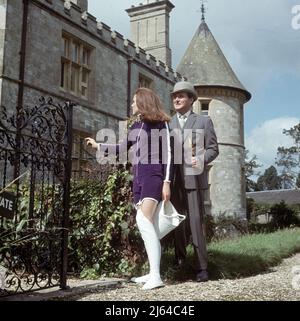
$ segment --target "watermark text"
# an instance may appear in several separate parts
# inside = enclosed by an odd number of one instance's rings
[[[300,4],[298,5],[293,6],[291,12],[293,16],[292,18],[291,25],[294,30],[299,30],[300,28]]]
[[[116,133],[111,129],[106,128],[99,130],[96,136],[96,140],[99,144],[96,156],[98,163],[103,164],[108,164],[125,163],[129,161],[132,165],[159,164],[167,165],[172,162],[172,164],[184,164],[185,175],[200,175],[204,169],[204,157],[205,153],[204,142],[204,129],[186,129],[182,130],[177,128],[170,130],[166,128],[162,129],[155,129],[147,130],[143,128],[136,128],[127,130],[127,121],[119,123],[119,137],[118,142]]]

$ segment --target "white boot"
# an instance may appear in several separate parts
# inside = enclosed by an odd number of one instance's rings
[[[160,276],[160,269],[161,249],[161,245],[156,233],[153,223],[149,221],[149,219],[145,217],[141,210],[142,209],[138,209],[136,218],[138,227],[144,242],[149,262],[150,268],[149,278],[144,285],[142,289],[146,290],[155,288],[163,286],[163,283]]]
[[[149,280],[150,276],[150,274],[146,274],[146,275],[139,277],[135,277],[131,278],[131,282],[138,283],[145,283]]]

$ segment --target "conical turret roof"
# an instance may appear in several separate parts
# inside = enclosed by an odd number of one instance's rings
[[[209,29],[205,21],[202,21],[189,45],[176,71],[189,79],[187,80],[191,82],[196,86],[216,86],[231,87],[239,89],[245,92],[247,99],[250,99],[251,95],[245,88],[239,80],[232,69],[217,42]]]

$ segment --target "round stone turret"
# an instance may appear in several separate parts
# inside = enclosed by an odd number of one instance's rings
[[[251,99],[251,95],[244,87],[235,74],[225,57],[223,53],[204,20],[203,20],[196,32],[181,61],[177,69],[183,76],[193,83],[198,94],[198,99],[194,105],[194,111],[205,116],[210,116],[214,124],[218,139],[219,149],[220,153],[216,160],[209,166],[210,170],[209,179],[210,188],[206,195],[205,203],[207,212],[215,217],[223,215],[230,216],[236,216],[240,218],[246,217],[246,198],[244,168],[244,104]]]

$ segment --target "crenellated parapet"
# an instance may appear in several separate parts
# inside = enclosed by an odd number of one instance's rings
[[[86,31],[92,34],[100,40],[98,41],[104,42],[108,45],[134,61],[138,64],[142,64],[144,66],[153,70],[153,72],[158,73],[172,82],[181,81],[183,78],[180,74],[175,72],[172,68],[145,51],[145,50],[141,48],[118,32],[112,29],[107,25],[89,13],[77,4],[69,0],[32,0],[32,1],[46,6],[50,9],[72,21],[75,24],[82,28],[86,29]]]

